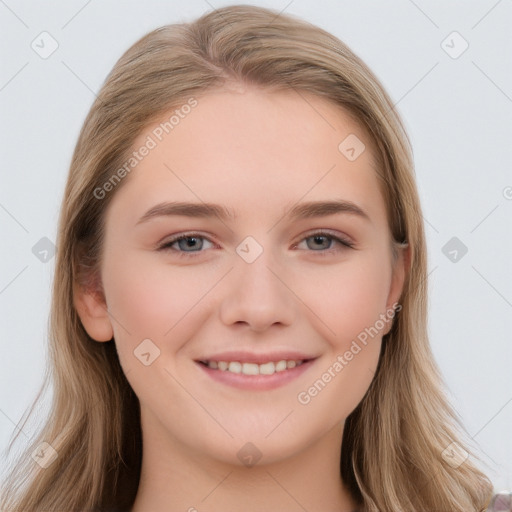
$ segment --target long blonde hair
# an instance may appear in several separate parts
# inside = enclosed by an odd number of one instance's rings
[[[427,336],[427,275],[426,250],[421,211],[415,183],[410,143],[390,98],[369,68],[344,44],[329,33],[298,19],[263,8],[239,5],[215,10],[192,23],[164,26],[144,36],[120,58],[106,80],[85,121],[73,155],[59,221],[50,323],[50,341],[47,380],[53,384],[53,402],[43,429],[11,471],[0,503],[2,511],[127,510],[132,506],[139,482],[142,452],[139,403],[120,366],[114,343],[96,343],[85,332],[73,303],[77,285],[101,292],[100,270],[105,210],[123,181],[100,201],[93,192],[107,182],[126,160],[134,140],[148,124],[175,107],[234,80],[271,89],[313,93],[345,109],[366,129],[375,145],[381,186],[387,203],[391,233],[395,241],[410,244],[410,266],[401,300],[402,308],[390,332],[384,338],[376,376],[362,401],[345,422],[339,473],[353,496],[369,512],[481,511],[491,499],[492,485],[469,458],[456,469],[445,462],[442,453],[453,443],[470,452],[461,439],[462,426],[443,393],[441,378],[434,362]],[[45,441],[58,453],[55,461],[43,470],[29,455]]]

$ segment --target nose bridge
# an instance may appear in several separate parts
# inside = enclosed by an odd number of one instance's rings
[[[262,330],[275,323],[290,324],[293,320],[296,306],[293,299],[293,295],[281,281],[287,282],[285,277],[277,278],[282,271],[282,267],[278,265],[271,250],[255,245],[253,240],[246,240],[237,247],[237,254],[235,254],[234,267],[230,275],[229,283],[223,296],[221,311],[222,320],[227,324],[242,322],[247,323],[253,330]]]
[[[251,262],[247,262],[241,258],[242,261],[238,261],[235,266],[235,271],[237,275],[237,279],[241,286],[245,287],[248,293],[259,294],[270,294],[279,293],[277,286],[279,282],[276,278],[274,274],[270,269],[276,267],[275,262],[271,255],[269,250],[262,253],[258,258]]]

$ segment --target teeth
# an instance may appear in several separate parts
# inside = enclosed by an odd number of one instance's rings
[[[300,366],[304,362],[301,360],[281,360],[276,362],[270,362],[262,364],[250,363],[241,363],[237,361],[233,361],[229,362],[225,361],[205,361],[210,369],[217,369],[223,371],[229,371],[233,373],[248,375],[271,375],[276,372],[280,372]]]
[[[244,363],[241,370],[243,374],[250,375],[257,375],[260,373],[258,364],[250,363]]]
[[[241,373],[242,369],[242,364],[238,362],[230,362],[228,368],[229,371],[235,373]]]
[[[276,365],[272,362],[271,362],[259,365],[259,372],[257,373],[264,375],[270,375],[274,374],[276,370]]]
[[[275,371],[278,372],[283,371],[287,369],[287,364],[286,360],[282,360],[275,364]]]

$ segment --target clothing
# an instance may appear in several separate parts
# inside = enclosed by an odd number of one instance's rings
[[[500,492],[494,495],[486,512],[512,512],[512,491],[503,491],[505,492]]]

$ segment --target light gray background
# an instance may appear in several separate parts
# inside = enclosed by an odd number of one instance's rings
[[[497,490],[512,487],[512,346],[510,333],[512,329],[511,227],[512,209],[511,136],[512,106],[512,6],[510,1],[370,1],[284,0],[248,2],[299,16],[326,29],[347,43],[375,72],[397,104],[413,143],[418,184],[423,204],[429,246],[431,343],[453,402],[486,465]],[[0,72],[0,131],[1,150],[0,225],[2,244],[0,272],[0,451],[6,447],[13,430],[38,389],[43,374],[47,324],[54,259],[43,263],[31,250],[43,236],[55,241],[57,218],[71,155],[83,120],[106,75],[123,52],[146,32],[164,24],[188,21],[212,9],[238,2],[204,1],[117,1],[81,0],[48,2],[0,0],[1,67]],[[40,57],[30,44],[42,46],[40,33],[48,31],[60,46],[47,60]],[[441,250],[454,235],[469,249],[453,263]],[[456,30],[470,46],[455,59],[464,42],[449,34]],[[24,442],[34,430],[28,425],[20,436]]]

